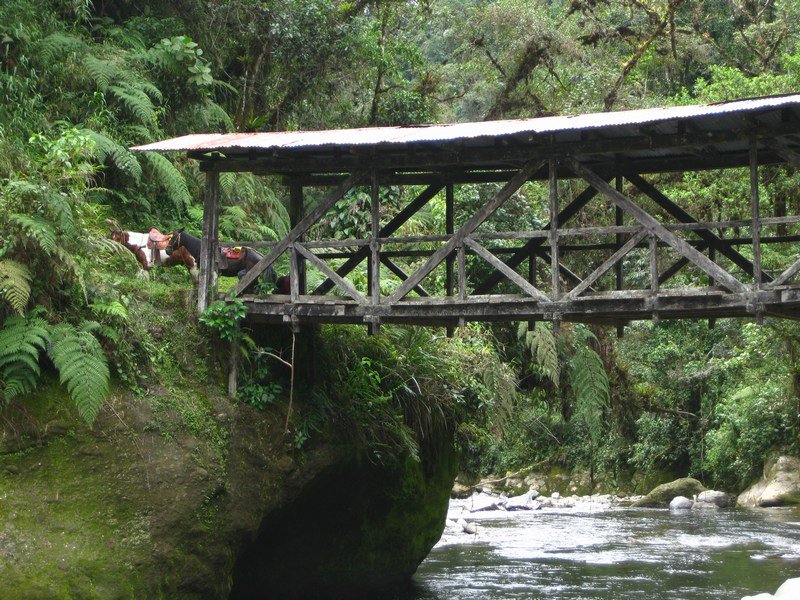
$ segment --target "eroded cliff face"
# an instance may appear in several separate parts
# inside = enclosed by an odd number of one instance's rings
[[[36,400],[46,421],[33,412],[8,414],[0,442],[0,598],[128,598],[133,597],[220,598],[257,598],[337,592],[394,584],[410,576],[441,534],[456,463],[448,435],[426,442],[419,462],[408,459],[381,465],[358,459],[353,448],[329,433],[299,452],[284,434],[282,410],[263,413],[229,401],[219,394],[193,390],[190,400],[160,388],[139,399],[120,392],[114,396],[91,431],[69,413],[57,387],[46,388]]]

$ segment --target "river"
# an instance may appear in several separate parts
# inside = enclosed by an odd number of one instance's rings
[[[789,577],[800,577],[800,509],[671,511],[651,509],[594,508],[590,505],[577,508],[544,509],[537,511],[463,513],[467,520],[477,523],[477,533],[472,536],[450,527],[415,574],[407,599],[419,600],[484,599],[602,599],[627,600],[740,599],[743,595],[774,591]],[[460,506],[451,504],[451,518],[459,517]]]

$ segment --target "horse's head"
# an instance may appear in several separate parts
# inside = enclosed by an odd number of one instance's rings
[[[176,230],[169,234],[169,241],[165,249],[165,251],[168,256],[172,255],[173,251],[183,246],[181,238],[182,234],[185,232],[185,228],[180,228],[182,229]]]
[[[129,240],[129,236],[127,232],[120,230],[113,230],[110,234],[109,238],[120,244],[125,245]]]

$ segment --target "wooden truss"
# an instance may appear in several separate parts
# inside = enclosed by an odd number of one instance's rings
[[[316,175],[290,179],[292,230],[278,242],[246,243],[264,248],[265,256],[229,293],[245,302],[252,317],[269,322],[302,322],[366,323],[375,331],[381,322],[457,326],[471,320],[565,320],[621,324],[636,319],[707,318],[772,315],[794,317],[800,307],[800,285],[791,282],[800,271],[800,259],[772,276],[761,268],[762,244],[800,242],[798,235],[762,237],[762,227],[800,223],[800,216],[761,216],[759,208],[758,141],[753,138],[749,156],[752,213],[749,219],[721,222],[700,222],[667,196],[631,165],[599,172],[579,153],[519,160],[515,169],[476,171],[446,171],[404,175],[375,167],[353,171],[348,175]],[[532,179],[547,179],[549,223],[535,231],[483,232],[480,227]],[[306,240],[311,229],[350,191],[367,186],[370,191],[370,231],[363,239]],[[204,165],[207,179],[198,311],[203,311],[216,294],[218,172],[225,169]],[[400,236],[396,233],[423,207],[444,192],[446,208],[445,231],[438,235]],[[461,215],[461,227],[455,228],[454,187],[461,182],[505,183],[471,215]],[[379,187],[404,178],[427,186],[386,223],[382,225]],[[290,294],[247,295],[242,293],[284,254],[289,257]],[[582,210],[595,201],[614,207],[614,225],[569,227]],[[303,188],[309,185],[333,185],[313,210],[303,213]],[[769,141],[770,156],[781,156],[789,165],[800,166],[800,155],[778,138]],[[561,208],[560,180],[578,178],[587,186]],[[695,287],[666,287],[670,280],[689,267],[695,268]],[[446,285],[436,295],[424,281],[444,264]],[[347,276],[366,261],[368,285],[359,289]],[[318,270],[326,279],[312,291],[306,289],[306,269],[310,267]],[[381,293],[381,267],[400,281],[390,294]],[[469,282],[468,260],[483,266],[484,277]],[[645,288],[626,289],[624,280],[632,275],[649,282]],[[740,228],[750,230],[747,237],[725,235]],[[515,293],[497,292],[500,285],[511,285]],[[239,171],[241,160],[227,166]]]

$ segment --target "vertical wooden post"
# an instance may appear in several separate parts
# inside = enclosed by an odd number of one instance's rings
[[[549,192],[550,226],[549,238],[551,258],[552,280],[552,292],[551,297],[552,301],[557,301],[560,295],[559,282],[559,263],[558,238],[558,191],[557,164],[555,159],[549,159]]]
[[[290,199],[289,206],[290,226],[292,230],[302,219],[305,215],[304,206],[304,192],[302,184],[292,181],[289,185]],[[298,280],[298,294],[307,294],[306,273],[306,262],[304,256],[297,254],[297,260],[298,262],[296,271]],[[298,241],[302,242],[305,237],[301,237]]]
[[[445,233],[451,236],[454,232],[454,187],[452,183],[447,183],[445,190]],[[454,264],[455,258],[451,253],[446,259],[446,296],[452,296],[454,292]],[[454,333],[454,328],[449,325],[446,329],[446,337],[452,337]]]
[[[753,249],[753,281],[754,289],[759,289],[762,283],[761,254],[760,244],[761,230],[760,216],[757,143],[756,138],[751,138],[749,158],[750,158],[750,173],[751,195],[752,219],[751,229]]]
[[[236,332],[231,343],[229,358],[228,387],[228,397],[233,400],[236,399],[238,388],[239,365],[241,352],[240,341],[241,332],[237,324]]]
[[[380,229],[380,203],[377,171],[372,171],[371,186],[371,230],[370,249],[371,253],[368,272],[368,280],[370,288],[371,304],[376,307],[380,302],[380,245],[378,241]],[[378,333],[380,324],[373,315],[373,319],[369,324],[369,333],[373,335]]]
[[[201,241],[201,250],[199,264],[198,292],[197,307],[198,313],[202,313],[206,310],[215,291],[217,278],[215,257],[217,248],[218,224],[219,172],[209,170],[206,174],[206,180],[204,196],[204,210],[203,231]]]
[[[533,249],[529,252],[528,261],[528,279],[529,283],[535,287],[537,282],[536,267],[537,267],[536,260],[536,254]],[[535,320],[528,320],[528,329],[531,330],[535,327]]]
[[[466,301],[467,294],[465,260],[465,249],[463,243],[457,246],[457,258],[458,280],[458,297],[459,301]]]
[[[658,251],[658,241],[655,235],[649,235],[649,259],[650,281],[650,287],[652,300],[655,304],[659,290],[659,281],[658,258],[657,249]],[[652,318],[653,322],[658,322],[659,318],[658,313],[654,310],[652,314]]]
[[[751,198],[752,215],[751,228],[753,255],[753,289],[757,290],[761,289],[762,281],[761,246],[760,247],[761,231],[759,199],[759,184],[758,165],[757,140],[754,135],[750,141],[750,150],[749,154],[750,170]],[[763,310],[757,303],[754,307],[756,320],[760,325],[763,321]]]
[[[623,259],[620,259],[615,265],[616,290],[622,290],[624,287],[623,264]],[[615,226],[622,226],[624,223],[624,212],[619,206],[615,206]],[[615,183],[616,190],[622,194],[623,189],[623,179],[621,175],[617,175]],[[616,249],[619,250],[623,244],[622,234],[618,232],[615,236]],[[617,338],[622,338],[624,334],[624,324],[617,324],[616,331]]]
[[[716,255],[716,251],[714,246],[709,246],[709,257],[711,261],[715,262]],[[715,326],[716,319],[711,318],[707,320],[709,329],[713,329]],[[709,277],[709,287],[713,287],[716,283],[713,277]]]

